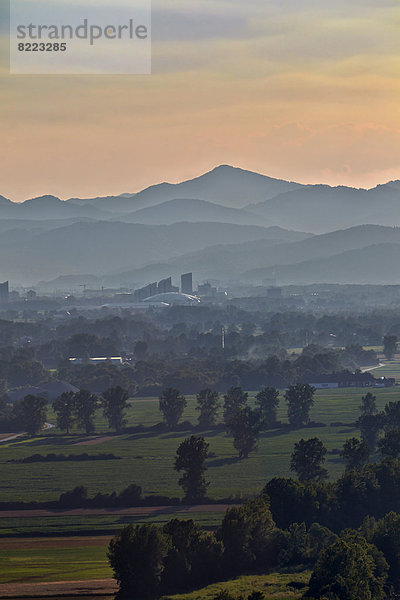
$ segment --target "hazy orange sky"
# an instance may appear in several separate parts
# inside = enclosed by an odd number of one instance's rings
[[[400,179],[400,13],[398,0],[189,0],[153,1],[153,74],[148,76],[10,76],[3,65],[0,75],[0,194],[17,201],[44,194],[53,194],[62,198],[95,196],[137,191],[145,186],[165,180],[173,182],[191,178],[224,162],[280,178],[312,183],[321,182],[369,187],[391,179]],[[3,23],[1,51],[4,56],[7,44]]]

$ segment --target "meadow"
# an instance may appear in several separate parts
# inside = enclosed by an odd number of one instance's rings
[[[183,440],[193,433],[198,416],[194,397],[187,397],[188,405],[178,431],[169,432],[157,425],[161,420],[157,398],[132,399],[127,415],[129,431],[121,435],[110,434],[107,424],[99,412],[96,435],[88,438],[81,432],[74,432],[68,436],[54,428],[35,438],[21,438],[0,444],[0,474],[2,482],[2,501],[23,500],[49,501],[57,499],[61,493],[80,485],[87,486],[89,494],[119,492],[132,483],[140,484],[144,495],[159,494],[174,497],[183,497],[177,481],[179,477],[173,468],[176,449]],[[269,479],[276,476],[290,476],[290,457],[294,444],[302,438],[319,437],[328,449],[326,466],[332,479],[336,479],[344,471],[344,464],[338,453],[346,439],[360,434],[352,425],[359,415],[359,408],[365,389],[346,389],[317,391],[310,417],[318,426],[294,430],[283,427],[265,432],[260,437],[258,450],[245,460],[239,460],[231,440],[221,427],[198,433],[205,436],[211,455],[207,461],[207,478],[210,483],[208,496],[217,499],[230,498],[234,500],[259,492]],[[22,459],[36,453],[47,454],[51,452],[69,454],[86,452],[90,454],[113,453],[122,460],[19,464],[7,462],[12,459]],[[373,390],[380,410],[388,402],[400,399],[399,389],[395,388]],[[282,423],[286,422],[286,405],[282,396],[278,416]],[[55,422],[54,415],[49,414],[48,421]]]
[[[179,431],[169,432],[159,426],[161,420],[157,398],[139,398],[131,400],[127,416],[129,429],[122,435],[111,434],[100,412],[96,420],[96,435],[88,437],[78,430],[68,436],[54,428],[33,439],[25,437],[0,444],[0,472],[2,480],[2,500],[54,500],[63,492],[77,485],[85,485],[90,493],[120,491],[132,483],[141,484],[144,494],[159,494],[181,497],[177,474],[173,468],[175,452],[180,442],[194,431],[198,415],[194,397],[187,397],[188,403]],[[171,518],[193,518],[204,526],[216,528],[223,518],[223,506],[219,511],[188,514],[182,506],[148,515],[119,515],[110,510],[106,515],[82,515],[0,518],[0,597],[8,592],[10,585],[37,585],[41,582],[66,581],[63,596],[70,593],[69,582],[79,580],[91,582],[105,579],[111,584],[111,574],[106,557],[106,547],[111,536],[125,524],[150,521],[162,524]],[[221,426],[201,433],[209,443],[211,455],[207,462],[207,477],[210,482],[209,496],[218,499],[231,497],[239,499],[257,493],[272,476],[290,476],[290,456],[295,442],[302,438],[319,437],[328,448],[326,465],[332,480],[344,472],[344,464],[338,453],[345,440],[360,433],[352,424],[358,418],[361,398],[367,391],[361,388],[317,391],[310,418],[318,425],[294,431],[284,427],[266,432],[260,438],[258,451],[245,460],[238,461],[232,442]],[[292,573],[282,572],[241,577],[186,594],[174,596],[174,600],[211,600],[223,588],[237,596],[256,590],[263,591],[267,598],[278,600],[300,598],[310,572]],[[7,462],[12,459],[20,459],[36,453],[47,454],[51,452],[69,454],[86,452],[90,454],[113,453],[122,460],[20,464]],[[380,410],[387,402],[400,400],[399,389],[395,388],[373,390]],[[286,405],[282,395],[278,415],[282,423],[286,423]],[[387,365],[387,376],[400,368],[396,363]],[[96,593],[91,600],[105,600],[106,596]],[[48,421],[54,423],[55,415],[49,412]],[[375,372],[383,374],[383,368]]]
[[[87,582],[87,590],[102,589],[110,595],[104,596],[91,596],[93,600],[99,600],[110,596],[115,585],[112,581],[112,572],[107,563],[106,550],[109,541],[109,537],[68,538],[9,540],[3,542],[0,548],[0,597],[4,597],[8,594],[13,595],[20,590],[38,592],[44,583],[63,582],[63,596],[75,589],[78,581]],[[253,591],[261,591],[269,598],[279,600],[299,598],[307,584],[310,574],[307,570],[295,572],[291,569],[262,575],[246,575],[227,581],[222,581],[188,593],[171,596],[174,600],[212,600],[221,590],[226,590],[235,596],[246,595]],[[78,597],[75,593],[72,597]]]
[[[308,583],[311,574],[308,570],[291,573],[289,569],[264,575],[247,575],[235,578],[235,579],[210,585],[200,590],[196,590],[190,593],[180,594],[172,596],[173,600],[212,600],[220,592],[225,590],[237,598],[240,596],[246,596],[253,591],[264,593],[267,599],[282,600],[301,598]]]
[[[400,379],[400,361],[396,356],[395,360],[388,361],[386,360],[381,367],[371,370],[371,373],[376,377],[388,377],[386,378],[394,377],[398,382]]]
[[[112,572],[107,562],[106,553],[109,538],[98,537],[92,538],[65,538],[46,540],[47,539],[2,540],[0,547],[0,584],[15,582],[35,583],[64,581],[85,580],[107,579],[112,577]]]
[[[213,511],[201,510],[194,512],[172,507],[153,512],[151,514],[133,515],[116,514],[111,508],[107,515],[83,515],[61,516],[55,511],[51,515],[44,517],[31,516],[33,517],[19,516],[17,512],[13,517],[0,516],[0,538],[6,538],[10,536],[25,537],[43,536],[100,535],[106,534],[113,535],[116,531],[129,524],[142,524],[148,522],[156,523],[162,525],[174,518],[195,520],[202,527],[216,529],[220,524],[225,513],[226,507],[221,506],[221,508]]]

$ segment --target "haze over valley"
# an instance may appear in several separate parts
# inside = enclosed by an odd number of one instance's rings
[[[400,181],[389,182],[371,189],[309,185],[275,179],[238,168],[224,165],[194,179],[176,184],[163,183],[149,187],[138,193],[94,198],[72,198],[65,201],[50,195],[30,199],[20,204],[0,196],[1,268],[2,277],[18,285],[33,286],[45,281],[49,287],[61,277],[73,284],[82,276],[92,277],[92,284],[134,287],[165,276],[176,276],[185,271],[193,271],[198,280],[216,279],[224,283],[235,280],[258,285],[273,278],[279,285],[321,283],[392,283],[400,279]]]

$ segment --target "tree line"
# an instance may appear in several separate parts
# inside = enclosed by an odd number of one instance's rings
[[[256,395],[254,407],[249,405],[249,395],[240,387],[230,387],[223,397],[222,403],[218,393],[210,389],[204,389],[196,395],[197,404],[196,408],[199,412],[198,425],[201,430],[216,426],[219,410],[223,406],[223,422],[229,435],[233,438],[233,444],[240,458],[247,458],[251,452],[257,448],[257,443],[261,432],[278,426],[277,415],[280,394],[278,389],[271,387],[264,388]],[[299,384],[288,387],[284,395],[287,405],[287,413],[290,427],[299,428],[307,425],[310,421],[310,410],[314,403],[315,388],[307,384]],[[187,404],[185,397],[176,388],[168,388],[160,395],[159,407],[168,428],[172,430],[176,428]]]
[[[225,395],[224,410],[224,418],[227,430],[233,437],[235,447],[239,452],[240,459],[246,456],[255,448],[258,433],[263,427],[268,428],[276,425],[276,408],[279,402],[277,389],[268,388],[260,392],[256,399],[256,408],[252,409],[247,406],[247,395],[239,388],[233,388]],[[199,501],[204,498],[208,484],[204,477],[209,445],[203,437],[193,435],[179,445],[175,469],[185,471],[185,475],[178,481],[185,493],[185,497],[189,502]],[[290,469],[296,473],[300,482],[322,482],[328,478],[328,472],[323,465],[326,459],[327,449],[318,437],[307,439],[301,439],[295,444],[291,456]],[[400,402],[389,402],[380,415],[380,424],[384,432],[377,445],[381,462],[390,459],[400,459]],[[346,464],[346,472],[359,470],[368,464],[375,447],[371,448],[365,438],[359,439],[354,437],[347,440],[339,454]],[[301,426],[300,409],[304,410],[301,417],[306,417],[313,401],[313,389],[305,386],[296,386],[287,390],[288,412],[291,416],[293,426]],[[210,415],[210,407],[213,407],[211,421],[215,421],[217,406],[217,396],[206,390],[198,396],[198,410],[207,409],[207,415]],[[361,415],[356,424],[363,435],[362,423],[365,415],[376,410],[376,397],[369,392],[362,398]]]
[[[147,357],[143,360],[137,360],[134,364],[120,366],[104,363],[97,365],[86,364],[72,365],[68,362],[62,364],[59,369],[59,377],[80,388],[88,388],[94,392],[99,393],[107,387],[121,386],[129,390],[131,396],[158,396],[164,388],[172,387],[180,389],[185,394],[199,393],[205,386],[222,392],[230,387],[240,386],[250,390],[259,390],[267,385],[283,389],[295,383],[311,381],[321,376],[334,373],[341,376],[345,379],[361,365],[377,363],[376,352],[366,351],[361,347],[349,347],[346,351],[329,349],[318,346],[309,346],[299,355],[288,355],[286,351],[274,352],[263,352],[261,357],[257,360],[251,355],[240,353],[238,358],[234,359],[226,353],[219,352],[212,356],[192,354],[185,356],[168,354],[164,357],[157,356]],[[371,373],[360,374],[360,379],[364,379],[366,384],[374,379]]]
[[[358,529],[345,529],[338,535],[316,521],[307,527],[304,522],[292,524],[284,529],[276,525],[270,509],[268,496],[265,492],[239,507],[229,508],[216,532],[206,531],[191,520],[173,519],[163,526],[152,524],[126,526],[111,541],[108,548],[108,558],[119,587],[117,600],[156,598],[166,594],[181,593],[242,574],[265,573],[274,569],[294,566],[312,569],[311,580],[302,598],[310,600],[383,600],[395,597],[400,590],[400,515],[394,512],[387,513],[379,521],[367,517]],[[232,600],[230,595],[222,591],[214,600]],[[260,600],[260,594],[248,597]]]
[[[52,406],[55,413],[57,426],[60,430],[70,434],[74,426],[84,430],[88,436],[95,432],[95,415],[100,408],[109,423],[109,427],[120,433],[126,424],[126,412],[129,396],[128,391],[117,386],[105,390],[100,397],[84,389],[77,392],[64,392],[53,402]],[[0,423],[14,431],[25,431],[30,435],[38,435],[44,428],[48,417],[49,401],[44,397],[28,394],[23,400],[10,404],[4,400],[0,400]]]
[[[279,391],[272,387],[263,388],[256,396],[254,409],[250,406],[248,394],[239,387],[230,387],[223,397],[223,403],[217,391],[206,388],[196,395],[199,429],[215,428],[221,407],[223,407],[223,422],[227,430],[234,440],[234,445],[241,457],[247,457],[251,451],[255,449],[260,432],[277,425],[277,410],[279,403]],[[107,389],[99,397],[87,390],[81,390],[77,392],[64,392],[53,403],[57,426],[60,430],[70,434],[74,426],[84,430],[88,436],[95,432],[95,413],[101,408],[111,428],[118,433],[122,432],[127,423],[126,410],[129,405],[129,394],[127,389],[118,386]],[[0,400],[0,413],[11,422],[18,423],[18,427],[32,435],[37,435],[46,423],[48,407],[48,402],[45,398],[29,394],[21,401],[10,405]],[[314,388],[306,384],[298,384],[289,387],[285,392],[290,426],[301,427],[310,422],[309,413],[314,401]],[[177,428],[187,405],[187,399],[176,388],[166,388],[159,397],[159,409],[167,428],[173,430]]]
[[[349,373],[346,369],[353,371],[361,365],[377,363],[376,353],[372,350],[367,351],[355,343],[344,350],[327,348],[317,345],[308,345],[300,355],[290,355],[284,350],[261,348],[259,359],[239,348],[237,358],[222,350],[211,354],[199,350],[199,345],[195,345],[196,352],[188,352],[183,359],[181,350],[175,354],[169,350],[164,356],[156,354],[150,356],[146,350],[146,342],[140,341],[135,344],[135,352],[129,356],[130,360],[121,366],[114,365],[109,362],[93,365],[88,360],[90,355],[85,349],[93,336],[85,334],[77,334],[71,338],[71,349],[82,344],[83,351],[77,355],[82,357],[84,362],[80,365],[72,364],[67,358],[56,364],[58,378],[69,382],[81,389],[89,389],[92,393],[101,394],[104,389],[118,386],[128,389],[130,396],[149,396],[159,395],[163,388],[173,387],[181,389],[185,393],[197,393],[206,386],[222,392],[230,387],[238,385],[246,389],[258,390],[266,386],[285,388],[297,382],[311,381],[320,376],[333,373],[345,375]],[[7,398],[8,391],[17,387],[38,385],[51,380],[52,376],[39,359],[40,354],[30,347],[9,353],[2,360],[0,348],[0,397]],[[113,353],[104,352],[99,355],[106,356],[125,354],[115,349]],[[257,338],[250,334],[249,348],[253,348]],[[366,373],[361,376],[367,381],[373,379],[371,374]]]

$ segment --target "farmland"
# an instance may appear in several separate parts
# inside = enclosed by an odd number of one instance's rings
[[[396,379],[396,381],[400,381],[400,361],[397,357],[396,360],[385,361],[382,367],[370,370],[375,377],[385,377],[389,378],[392,377]]]
[[[35,438],[22,437],[1,444],[0,465],[3,484],[2,500],[55,500],[63,492],[83,483],[91,496],[99,492],[120,491],[133,482],[141,486],[144,495],[155,494],[182,497],[173,466],[175,453],[179,443],[194,431],[203,434],[210,445],[211,455],[207,461],[210,498],[239,500],[244,497],[256,493],[274,476],[290,476],[290,456],[295,442],[302,438],[319,437],[328,448],[326,466],[332,479],[337,478],[345,468],[338,452],[345,440],[360,433],[352,424],[358,417],[361,398],[365,393],[363,389],[318,390],[311,413],[314,426],[292,431],[286,425],[286,406],[282,396],[278,414],[283,426],[263,433],[260,439],[258,451],[245,460],[238,460],[231,439],[227,437],[220,422],[213,430],[200,432],[194,428],[197,418],[195,397],[189,397],[183,420],[177,431],[168,432],[160,424],[157,398],[130,400],[127,430],[121,435],[111,434],[100,412],[96,422],[96,434],[87,438],[81,431],[74,431],[68,436],[54,428]],[[87,593],[95,600],[104,600],[114,589],[106,557],[106,547],[111,536],[124,525],[151,522],[162,524],[172,518],[192,518],[205,527],[217,528],[226,507],[198,507],[194,510],[181,507],[93,511],[71,511],[67,514],[54,511],[33,516],[23,513],[4,513],[0,521],[0,596],[27,595],[34,589],[37,596],[43,588],[43,597],[51,593],[79,597]],[[267,598],[278,600],[301,597],[301,586],[306,584],[309,572],[297,573],[273,573],[266,575],[241,577],[173,598],[177,600],[209,600],[221,589],[227,589],[236,595],[255,589],[265,592]],[[67,462],[13,463],[7,461],[25,458],[36,453],[52,454],[113,453],[119,460]],[[388,401],[399,400],[398,388],[375,389],[378,409],[382,409]],[[47,421],[55,423],[55,414],[49,413]],[[397,364],[387,364],[388,369],[396,370]]]
[[[33,594],[37,597],[41,592],[44,596],[70,593],[75,598],[90,593],[92,600],[100,600],[111,596],[117,587],[111,578],[112,574],[106,559],[106,549],[109,537],[84,537],[43,539],[5,540],[0,545],[0,597],[11,596],[18,594]],[[297,598],[301,595],[300,591],[306,584],[310,575],[309,571],[291,572],[282,571],[263,575],[242,576],[229,581],[220,582],[190,593],[173,596],[174,600],[207,600],[213,598],[220,590],[227,590],[237,596],[252,591],[263,591],[268,598],[281,599]]]
[[[106,579],[112,576],[106,560],[106,549],[109,539],[101,537],[91,538],[84,538],[20,540],[16,539],[2,540],[0,548],[0,583],[2,584],[14,581],[41,582]]]
[[[96,435],[89,438],[77,431],[68,436],[54,429],[32,439],[22,438],[1,444],[0,465],[3,491],[2,501],[23,500],[49,501],[57,499],[61,493],[80,485],[86,485],[89,495],[120,491],[132,483],[140,484],[144,495],[159,494],[181,498],[181,491],[177,483],[178,477],[173,468],[175,452],[179,444],[192,433],[197,417],[195,398],[188,396],[188,405],[178,431],[170,432],[159,426],[160,417],[157,398],[132,400],[128,413],[128,432],[121,435],[110,435],[107,424],[99,413]],[[233,499],[256,493],[274,476],[290,476],[290,455],[294,445],[299,439],[318,436],[328,448],[326,466],[332,479],[343,473],[344,465],[337,453],[346,439],[359,433],[351,424],[358,418],[361,398],[365,392],[361,388],[317,391],[311,418],[317,426],[294,430],[282,427],[261,434],[258,452],[251,454],[248,460],[238,460],[231,438],[227,437],[222,426],[201,433],[210,444],[207,477],[210,482],[209,496],[216,499],[229,498]],[[53,462],[26,464],[16,464],[8,461],[28,457],[35,453],[80,454],[84,451],[89,454],[112,453],[122,459],[97,462]],[[399,399],[398,388],[375,389],[379,409],[389,401]],[[282,397],[278,417],[284,425],[286,421],[286,406]],[[48,420],[54,422],[54,415],[49,414]]]
[[[88,533],[100,535],[107,533],[111,535],[117,530],[128,524],[140,524],[148,522],[156,523],[161,525],[174,518],[195,520],[199,525],[210,528],[216,528],[221,522],[227,507],[226,505],[210,505],[212,506],[139,508],[114,510],[108,509],[94,511],[83,509],[64,512],[55,510],[31,511],[7,511],[2,514],[0,521],[0,539],[9,536],[25,536],[84,535]]]

